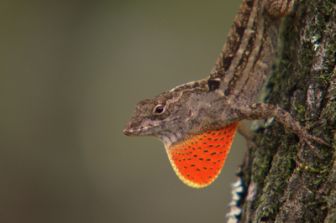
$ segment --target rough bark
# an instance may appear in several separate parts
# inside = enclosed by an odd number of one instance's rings
[[[285,20],[282,28],[281,45],[277,64],[265,90],[266,94],[264,101],[279,105],[284,108],[300,121],[302,125],[307,127],[310,133],[320,137],[331,144],[331,147],[315,144],[320,153],[318,157],[307,145],[300,145],[297,137],[283,128],[284,127],[271,119],[257,125],[256,132],[255,147],[248,150],[242,168],[242,178],[246,185],[247,193],[243,199],[242,208],[241,222],[336,222],[336,131],[336,0],[307,0],[300,1],[294,13]]]

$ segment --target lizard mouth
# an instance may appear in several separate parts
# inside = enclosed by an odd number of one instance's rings
[[[134,136],[139,135],[145,130],[142,128],[138,128],[138,129],[126,127],[123,131],[123,133],[127,136]]]
[[[158,127],[156,126],[142,126],[138,128],[126,127],[123,131],[123,133],[127,136],[142,136],[149,135],[148,130],[154,127]]]
[[[132,136],[133,135],[135,131],[133,129],[129,128],[126,127],[123,131],[124,135],[128,136]]]
[[[163,126],[169,122],[172,122],[178,120],[178,118],[174,118],[172,119],[168,119],[163,121],[155,122],[147,123],[149,122],[141,123],[140,127],[139,125],[136,125],[136,127],[132,127],[135,125],[131,123],[127,124],[129,125],[123,130],[123,133],[127,136],[143,136],[156,135],[156,132],[160,126]]]

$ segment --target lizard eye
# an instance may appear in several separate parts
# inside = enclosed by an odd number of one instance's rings
[[[160,104],[156,106],[155,107],[153,111],[154,114],[162,114],[165,110],[165,106],[161,104]]]

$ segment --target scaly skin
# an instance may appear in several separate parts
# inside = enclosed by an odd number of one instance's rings
[[[302,141],[310,145],[312,140],[320,143],[324,143],[320,138],[311,135],[286,111],[275,105],[256,103],[257,97],[266,79],[269,75],[274,60],[281,17],[290,12],[294,4],[294,0],[244,0],[237,15],[226,42],[220,55],[208,78],[181,85],[159,95],[152,99],[147,99],[138,103],[135,113],[124,132],[126,135],[145,136],[154,136],[159,138],[164,144],[169,156],[173,154],[175,149],[184,142],[199,143],[199,138],[205,135],[210,131],[226,131],[233,124],[245,119],[262,119],[273,117],[287,128],[297,134]],[[202,177],[195,173],[192,177],[188,176],[180,176],[183,165],[170,159],[174,168],[182,180],[189,185],[197,188],[209,185],[219,173],[213,174],[214,178],[205,182]],[[231,144],[233,138],[230,134],[225,138],[221,138],[223,144]],[[225,160],[228,151],[221,151],[226,154],[221,158]],[[206,168],[211,168],[211,164],[204,164]],[[230,131],[234,134],[236,126]]]

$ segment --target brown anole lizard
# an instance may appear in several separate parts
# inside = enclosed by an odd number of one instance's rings
[[[231,145],[239,121],[246,119],[264,119],[273,117],[285,127],[298,135],[301,141],[311,146],[312,141],[324,143],[320,138],[311,135],[286,111],[275,105],[260,103],[255,103],[266,78],[270,75],[276,49],[281,18],[289,13],[293,9],[294,0],[243,0],[226,42],[218,59],[208,78],[178,86],[151,99],[147,99],[138,103],[135,113],[124,130],[125,135],[148,136],[154,136],[159,138],[164,144],[173,167],[180,179],[190,186],[198,188],[204,187],[212,183],[219,174],[223,166]]]

